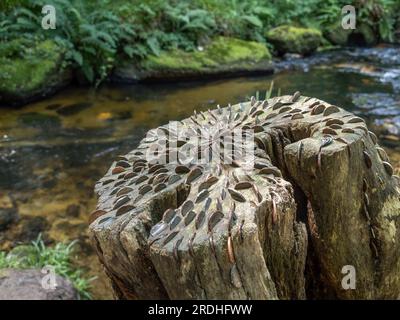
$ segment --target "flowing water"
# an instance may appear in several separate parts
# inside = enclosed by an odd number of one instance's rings
[[[304,95],[317,97],[356,113],[365,118],[372,129],[382,137],[381,143],[387,148],[394,164],[398,166],[400,161],[400,48],[384,47],[369,49],[351,49],[319,54],[312,58],[287,60],[277,64],[279,72],[273,75],[227,79],[218,81],[171,84],[115,86],[105,85],[96,91],[86,88],[71,87],[48,99],[17,109],[4,106],[0,108],[0,207],[8,207],[14,201],[18,208],[19,220],[6,231],[0,233],[0,249],[8,250],[19,243],[34,240],[41,231],[47,242],[79,239],[76,262],[87,270],[88,275],[97,275],[98,279],[93,281],[93,298],[110,298],[109,289],[88,239],[87,231],[89,214],[95,208],[96,198],[93,189],[95,182],[104,174],[114,158],[118,155],[126,153],[135,147],[148,129],[176,120],[186,118],[195,110],[204,110],[220,105],[234,104],[260,92],[262,97],[272,81],[282,94],[291,94],[299,89]]]

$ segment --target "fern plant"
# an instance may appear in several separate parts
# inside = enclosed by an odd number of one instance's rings
[[[89,11],[82,1],[74,1],[73,6],[70,1],[64,0],[42,1],[29,1],[28,7],[18,7],[13,10],[10,15],[6,18],[4,13],[0,16],[4,19],[0,25],[3,41],[12,40],[12,38],[17,38],[31,39],[33,34],[37,36],[41,39],[51,38],[60,46],[65,48],[66,55],[65,57],[69,62],[80,70],[89,82],[98,85],[108,75],[114,64],[114,60],[117,52],[122,47],[124,42],[128,42],[134,33],[133,28],[126,24],[121,23],[120,19],[113,13],[105,10]],[[57,28],[54,30],[43,30],[41,27],[41,7],[46,4],[51,4],[55,6],[57,15]]]
[[[340,21],[342,7],[349,2],[345,0],[304,0],[300,6],[297,0],[266,1],[262,0],[191,0],[185,1],[173,0],[14,0],[1,0],[0,6],[0,45],[16,39],[24,39],[27,43],[51,39],[64,49],[67,63],[75,68],[91,83],[97,85],[106,78],[119,59],[125,57],[138,64],[149,55],[159,55],[161,51],[176,48],[190,51],[207,42],[212,38],[219,35],[231,36],[239,38],[265,42],[265,32],[272,27],[288,23],[323,28],[327,28],[335,22]],[[392,41],[396,20],[400,19],[400,5],[398,0],[355,0],[351,2],[357,7],[358,22],[369,24],[383,40]],[[41,28],[42,6],[47,4],[55,5],[57,15],[57,30],[45,30]]]

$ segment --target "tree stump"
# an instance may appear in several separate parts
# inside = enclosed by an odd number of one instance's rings
[[[97,209],[91,216],[91,237],[99,258],[112,282],[116,297],[122,299],[295,299],[350,298],[365,299],[398,298],[400,291],[400,245],[398,228],[400,223],[399,178],[395,176],[385,151],[378,146],[376,136],[368,130],[364,120],[340,108],[314,98],[301,96],[298,92],[291,96],[282,96],[259,102],[253,97],[249,102],[194,114],[190,118],[151,130],[136,149],[124,156],[118,157],[107,173],[95,186],[99,197]],[[343,266],[354,266],[356,289],[342,286]]]

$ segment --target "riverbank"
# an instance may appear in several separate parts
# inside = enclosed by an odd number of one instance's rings
[[[145,1],[139,6],[123,1],[53,1],[57,11],[58,29],[47,31],[40,28],[41,1],[24,0],[0,13],[0,17],[4,22],[4,32],[0,37],[0,106],[21,106],[33,101],[37,101],[49,96],[71,84],[97,87],[103,82],[130,83],[155,83],[161,81],[175,83],[180,81],[269,74],[275,72],[284,55],[307,56],[319,50],[325,50],[333,46],[371,46],[384,42],[397,43],[400,39],[400,18],[395,4],[371,0],[371,6],[359,6],[356,30],[345,30],[340,26],[341,19],[340,2],[313,1],[301,7],[292,2],[268,4],[255,0],[245,5],[229,1],[195,0],[192,4],[171,1]],[[312,16],[305,17],[305,12],[313,12]],[[370,23],[379,20],[375,25]]]
[[[269,49],[265,44],[228,37],[217,37],[203,47],[199,47],[194,51],[188,52],[178,49],[162,52],[158,56],[150,55],[139,62],[131,59],[122,59],[115,67],[105,81],[112,83],[126,84],[139,83],[176,82],[186,80],[195,80],[269,74],[274,72],[274,63]],[[22,54],[25,58],[13,58],[19,42],[11,43],[8,55],[0,61],[0,77],[4,79],[0,88],[0,105],[19,106],[42,99],[56,92],[69,84],[80,82],[84,86],[90,85],[80,77],[78,73],[68,66],[65,60],[65,52],[53,42],[47,40],[43,42],[37,42],[34,48],[27,49]],[[321,39],[309,47],[308,52],[315,51]],[[52,54],[43,55],[42,48],[47,46]],[[31,58],[26,58],[27,50],[31,50]],[[305,29],[304,33],[315,31]]]

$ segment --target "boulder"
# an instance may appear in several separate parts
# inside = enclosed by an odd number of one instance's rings
[[[378,40],[376,33],[376,31],[370,26],[364,23],[364,24],[357,25],[356,29],[352,31],[348,38],[348,44],[354,46],[372,46],[376,44],[377,44]]]
[[[98,206],[91,216],[90,232],[93,245],[107,274],[111,279],[116,296],[122,299],[311,299],[394,299],[400,297],[400,184],[385,152],[378,144],[377,137],[369,131],[363,119],[338,107],[315,98],[302,96],[297,91],[294,95],[277,97],[263,101],[251,100],[240,104],[194,114],[190,118],[151,130],[135,150],[116,159],[105,176],[97,184]],[[356,291],[342,283],[348,270],[352,270]]]
[[[15,269],[2,269],[0,272],[0,300],[78,300],[78,294],[69,280],[67,280],[60,276],[56,275],[55,280],[56,285],[54,289],[45,289],[42,285],[43,278],[47,275],[40,270],[32,269],[21,270]]]
[[[64,56],[64,51],[51,40],[39,41],[33,45],[23,40],[19,39],[8,42],[2,45],[0,52],[0,105],[12,106],[19,105],[38,99],[53,93],[70,82],[72,78],[72,73],[63,66]]]
[[[335,45],[344,46],[371,46],[375,45],[378,41],[376,31],[372,29],[369,25],[363,24],[356,25],[356,29],[343,29],[340,23],[336,23],[325,28],[323,33],[325,38],[330,42]]]
[[[316,29],[308,28],[303,28],[286,25],[283,25],[270,30],[266,33],[266,38],[274,47],[276,51],[280,54],[291,53],[295,53],[303,55],[308,55],[314,52],[322,42],[322,36],[320,31]]]
[[[344,29],[341,25],[341,23],[335,23],[324,28],[323,34],[326,39],[331,43],[334,45],[343,46],[344,46],[348,45],[348,41],[349,37],[353,30],[349,29]]]
[[[124,61],[114,72],[112,76],[112,80],[118,82],[136,82],[159,81],[221,77],[222,76],[234,76],[244,74],[271,73],[273,69],[271,63],[271,56],[266,46],[260,43],[231,38],[222,37],[218,37],[204,48],[200,48],[193,52],[186,52],[178,49],[171,51],[162,52],[159,56],[150,55],[138,65],[131,61]]]

